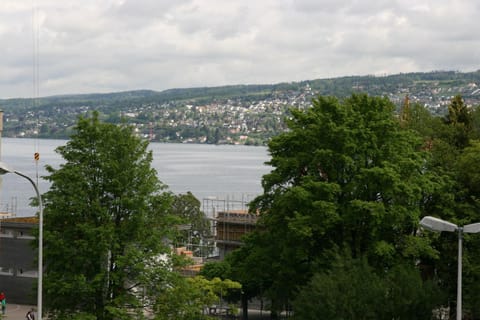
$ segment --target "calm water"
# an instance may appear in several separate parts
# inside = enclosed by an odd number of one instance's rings
[[[170,191],[178,194],[190,191],[200,200],[215,198],[231,201],[251,200],[255,196],[261,193],[261,177],[271,169],[263,163],[269,160],[267,149],[263,147],[221,145],[175,144],[151,143],[150,148],[153,152],[154,159],[152,166],[157,170],[159,179],[169,186]],[[44,167],[48,164],[57,168],[62,161],[61,157],[53,151],[58,145],[63,145],[68,141],[60,140],[2,138],[2,161],[14,169],[27,175],[37,182],[41,193],[47,192],[49,184],[40,177],[47,175]],[[29,206],[29,199],[35,195],[34,189],[26,179],[14,174],[2,175],[1,197],[3,210],[14,207],[17,216],[29,216],[35,213],[36,209]],[[34,156],[35,151],[40,153],[40,160],[35,163]]]

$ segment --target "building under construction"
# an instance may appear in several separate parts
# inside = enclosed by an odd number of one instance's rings
[[[243,236],[248,233],[254,230],[257,221],[258,215],[249,213],[248,210],[248,203],[250,199],[245,198],[241,200],[232,200],[228,199],[224,200],[212,199],[203,199],[203,210],[207,216],[212,222],[212,232],[214,236],[217,255],[218,259],[223,259],[227,253],[241,246]]]

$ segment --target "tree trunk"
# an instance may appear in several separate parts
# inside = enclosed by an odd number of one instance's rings
[[[243,314],[242,319],[244,320],[248,320],[248,300],[245,294],[242,294],[241,298],[242,310]]]

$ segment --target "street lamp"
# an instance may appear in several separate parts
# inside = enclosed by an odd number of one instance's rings
[[[441,232],[443,231],[452,232],[458,231],[458,260],[457,283],[457,299],[456,320],[462,320],[462,233],[476,233],[480,232],[480,223],[476,223],[467,225],[460,227],[450,222],[438,218],[427,216],[420,221],[420,225],[425,228],[432,231]]]
[[[39,232],[38,255],[38,277],[37,300],[37,311],[38,319],[42,320],[42,297],[43,283],[42,285],[43,277],[43,203],[39,191],[37,184],[28,176],[18,171],[14,170],[4,163],[0,161],[0,175],[8,173],[13,173],[18,175],[26,179],[31,183],[35,190],[39,203]]]

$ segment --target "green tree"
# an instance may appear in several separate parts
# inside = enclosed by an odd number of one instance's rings
[[[250,209],[261,214],[257,235],[250,237],[254,243],[247,243],[245,248],[251,252],[263,252],[256,241],[269,248],[268,255],[263,256],[271,271],[265,275],[266,292],[271,300],[273,310],[284,308],[295,298],[297,286],[308,282],[316,268],[329,268],[329,261],[320,261],[323,253],[335,247],[348,251],[353,259],[366,259],[375,270],[381,270],[406,261],[412,265],[419,256],[432,253],[426,241],[415,237],[419,219],[433,189],[439,187],[432,183],[430,173],[424,170],[427,154],[422,149],[423,141],[411,131],[402,129],[394,113],[395,107],[388,99],[356,94],[342,101],[331,97],[319,97],[313,100],[313,107],[305,111],[292,110],[292,118],[288,121],[289,131],[272,139],[269,144],[271,172],[263,177],[262,184],[265,192],[253,201]],[[261,273],[257,264],[244,265],[253,277]]]
[[[274,250],[278,249],[268,233],[262,232],[251,232],[244,237],[244,242],[240,248],[227,255],[225,261],[228,265],[227,273],[229,278],[242,283],[241,305],[244,319],[248,318],[248,301],[255,297],[260,298],[262,302],[266,296],[275,297],[274,306],[278,300],[278,295],[269,295],[270,289],[273,293],[276,288],[272,286],[273,280],[281,268],[280,265],[281,261],[277,261],[271,258],[275,257]],[[207,268],[206,272],[210,271]],[[293,274],[296,271],[292,270]]]
[[[182,222],[186,224],[183,229],[179,232],[175,241],[178,244],[182,244],[186,246],[191,245],[188,249],[193,251],[196,256],[206,256],[211,250],[209,249],[213,247],[212,238],[211,226],[210,222],[203,211],[201,211],[201,206],[200,201],[190,192],[174,196],[171,206],[171,213],[180,218]]]
[[[475,106],[477,107],[472,108],[472,128],[473,138],[476,139],[480,139],[480,108],[479,106]]]
[[[440,302],[442,297],[438,288],[430,281],[425,282],[421,279],[419,270],[412,266],[398,265],[389,270],[377,271],[372,268],[365,259],[351,259],[348,255],[333,257],[334,261],[329,269],[320,271],[314,275],[308,283],[300,291],[294,302],[295,314],[295,319],[350,319],[354,320],[365,319],[383,319],[387,320],[394,319],[431,319],[434,307]]]
[[[163,241],[169,234],[177,220],[167,215],[173,198],[158,179],[155,170],[151,167],[152,153],[147,150],[148,142],[138,140],[130,126],[119,126],[100,122],[96,112],[89,118],[80,118],[73,134],[68,142],[56,150],[65,161],[58,169],[47,166],[48,175],[46,179],[51,182],[51,189],[45,194],[45,258],[46,270],[44,290],[46,308],[50,319],[83,319],[85,314],[100,320],[117,319],[129,319],[129,313],[142,313],[144,301],[140,293],[145,290],[148,296],[152,269],[159,274],[168,274],[172,263],[165,263],[159,256],[168,257],[170,251]]]
[[[450,102],[447,115],[443,118],[441,124],[435,121],[430,130],[432,132],[430,141],[431,157],[426,164],[426,170],[433,172],[442,180],[430,180],[441,185],[437,192],[431,195],[431,199],[425,207],[425,214],[436,216],[460,225],[476,222],[480,220],[478,197],[479,188],[475,169],[480,150],[475,140],[475,113],[464,102],[461,96],[457,95]],[[432,246],[436,252],[431,258],[422,260],[422,264],[430,270],[429,274],[434,274],[439,278],[439,283],[448,295],[451,311],[456,309],[456,289],[457,283],[455,266],[457,265],[457,245],[456,235],[452,233],[444,233],[440,234],[426,233],[424,236],[429,238]],[[475,290],[474,282],[480,275],[474,265],[480,262],[475,257],[479,252],[479,242],[472,236],[466,235],[464,241],[464,274],[466,274],[464,285],[465,292],[471,292]],[[475,299],[471,299],[469,295],[465,295],[464,302],[465,309],[479,309]]]
[[[229,276],[231,271],[231,267],[229,263],[227,261],[223,260],[224,261],[219,261],[209,262],[205,263],[201,270],[199,274],[200,275],[210,280],[214,278],[227,279]]]
[[[157,295],[155,306],[155,320],[168,320],[172,319],[181,320],[189,320],[214,319],[205,312],[210,306],[221,304],[222,295],[226,294],[230,290],[237,290],[241,289],[241,285],[237,282],[229,280],[222,280],[218,278],[208,279],[201,276],[197,276],[192,278],[178,277],[174,280],[175,285],[171,286],[167,286],[162,290],[161,294]]]
[[[408,108],[405,106],[403,107],[400,119],[400,123],[403,128],[412,130],[419,134],[425,141],[425,148],[429,149],[431,148],[432,140],[436,135],[436,134],[440,129],[441,124],[442,126],[442,119],[439,117],[433,116],[427,108],[417,103],[412,104],[408,103]]]
[[[444,121],[451,126],[448,127],[452,129],[451,134],[451,142],[458,148],[463,148],[467,146],[470,138],[472,134],[473,127],[473,115],[471,111],[465,103],[463,99],[460,95],[455,95],[452,99],[448,107],[448,113]]]
[[[436,212],[436,214],[459,225],[463,225],[480,221],[480,177],[479,173],[480,149],[480,141],[476,140],[469,140],[468,146],[463,149],[457,151],[457,155],[451,171],[452,181],[451,185],[453,197],[448,207],[442,208]],[[465,234],[463,242],[463,270],[464,278],[463,282],[464,294],[463,304],[464,312],[474,318],[480,316],[480,305],[475,293],[479,289],[478,282],[480,279],[480,270],[478,266],[480,263],[480,238],[478,234]],[[457,282],[455,275],[450,265],[457,265],[456,254],[458,252],[456,234],[442,234],[440,235],[431,235],[435,247],[439,252],[440,259],[434,263],[437,272],[442,279],[451,296],[451,300],[455,301],[456,288]]]
[[[232,269],[230,264],[231,262],[227,260],[220,260],[222,261],[207,262],[202,268],[199,275],[204,277],[209,280],[217,278],[223,280],[230,280],[232,276]],[[242,286],[242,290],[228,290],[222,293],[222,299],[230,303],[235,303],[239,301],[243,302],[245,294],[244,295],[243,284]]]

